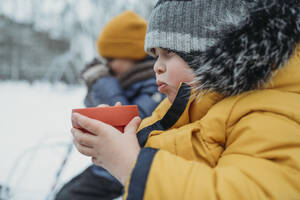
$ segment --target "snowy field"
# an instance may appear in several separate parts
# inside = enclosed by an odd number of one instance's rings
[[[72,87],[61,84],[52,85],[45,83],[38,83],[30,84],[26,82],[0,82],[0,90],[1,94],[0,103],[0,123],[1,127],[0,136],[0,184],[10,187],[11,200],[38,200],[51,199],[50,192],[56,180],[56,175],[64,159],[72,141],[70,130],[71,127],[70,116],[72,108],[84,107],[82,101],[86,91],[83,86]],[[65,182],[78,173],[91,163],[90,159],[80,154],[74,147],[57,183],[57,189]],[[1,200],[8,198],[3,198],[3,192]]]

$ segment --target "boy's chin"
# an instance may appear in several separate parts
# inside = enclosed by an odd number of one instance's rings
[[[174,95],[167,95],[167,97],[171,104],[174,102],[176,96]]]
[[[170,102],[173,103],[177,95],[178,91],[179,90],[174,89],[172,90],[168,89],[170,90],[167,90],[161,93],[165,94]]]

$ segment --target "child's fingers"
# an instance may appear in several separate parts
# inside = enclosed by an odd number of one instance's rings
[[[92,148],[95,144],[95,137],[97,136],[87,133],[83,133],[82,131],[78,130],[79,129],[72,128],[71,133],[72,131],[73,136],[77,142],[81,145]]]
[[[133,133],[137,133],[136,132],[141,122],[141,118],[139,117],[135,117],[128,123],[129,124],[125,127],[124,132],[128,133],[127,132]]]
[[[81,145],[75,140],[77,139],[74,139],[73,142],[78,151],[84,155],[92,157],[94,156],[94,150],[92,148]]]
[[[109,107],[109,105],[107,104],[100,104],[96,107]]]
[[[82,128],[86,130],[95,135],[99,135],[103,132],[107,131],[107,127],[108,125],[100,121],[92,119],[78,113],[73,113],[72,115],[72,119]]]
[[[122,103],[118,101],[119,102],[116,102],[115,106],[122,106]]]

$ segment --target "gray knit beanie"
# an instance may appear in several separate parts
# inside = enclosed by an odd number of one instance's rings
[[[233,30],[245,17],[245,11],[243,1],[235,0],[159,0],[154,9],[150,17],[145,43],[145,50],[151,54],[151,49],[158,47],[169,49],[178,52],[186,53],[188,54],[194,52],[203,52],[209,47],[215,44],[224,34],[224,33]]]

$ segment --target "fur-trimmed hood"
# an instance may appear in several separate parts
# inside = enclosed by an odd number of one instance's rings
[[[247,91],[259,88],[270,79],[273,72],[281,68],[290,58],[300,40],[300,0],[252,0],[253,5],[246,20],[241,27],[229,33],[225,34],[225,37],[203,54],[197,56],[189,63],[192,68],[196,68],[196,91],[214,91],[222,94],[226,96],[236,95]]]

